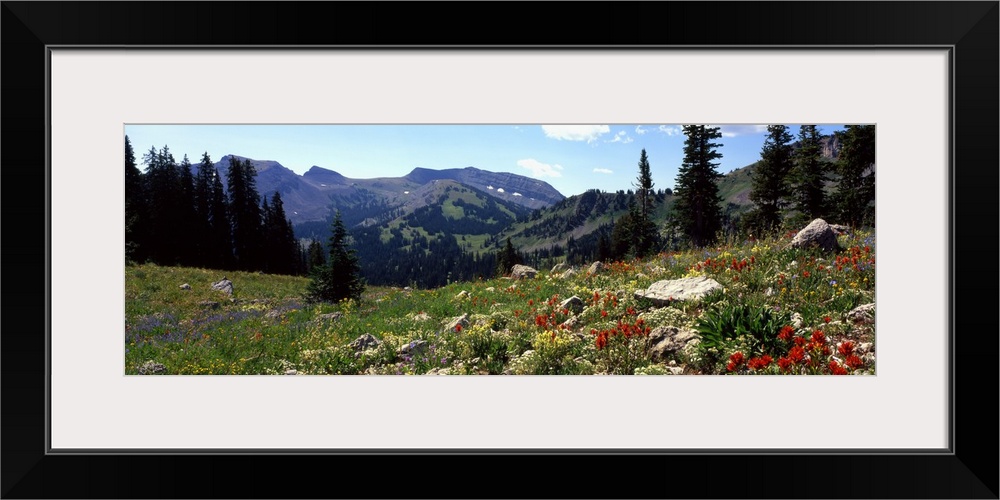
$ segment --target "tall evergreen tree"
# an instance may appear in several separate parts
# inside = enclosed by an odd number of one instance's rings
[[[147,250],[143,234],[144,230],[148,225],[146,218],[146,195],[144,187],[144,180],[141,172],[137,167],[135,154],[127,134],[125,140],[125,204],[124,208],[125,228],[125,254],[126,262],[141,262],[145,260]]]
[[[185,153],[178,168],[180,190],[177,208],[177,219],[184,228],[198,227],[200,223],[196,209],[196,197],[194,177],[191,163]],[[178,241],[177,251],[179,264],[189,266],[200,265],[201,253],[198,241],[193,241],[189,233],[183,238],[183,242]]]
[[[826,216],[826,204],[824,186],[826,179],[826,168],[821,159],[822,150],[821,137],[816,125],[801,125],[798,137],[799,143],[799,148],[793,156],[794,163],[790,177],[793,194],[794,208],[810,220]]]
[[[723,156],[715,150],[721,145],[711,141],[722,137],[718,127],[707,127],[703,125],[686,125],[682,128],[686,136],[683,161],[676,178],[675,203],[676,219],[681,231],[693,245],[700,247],[714,242],[722,225],[722,211],[718,189],[717,181],[721,176],[717,169],[719,164],[714,161]]]
[[[651,177],[651,170],[646,151],[642,149],[638,165],[639,171],[636,187],[636,196],[638,200],[638,212],[634,224],[635,238],[633,242],[633,248],[635,256],[642,257],[646,255],[657,246],[657,233],[656,226],[652,219],[652,212],[655,201],[654,184]]]
[[[147,197],[149,212],[148,236],[150,257],[160,265],[174,265],[178,263],[182,223],[180,219],[181,207],[181,182],[177,166],[173,156],[166,145],[160,151],[152,148],[144,157],[144,161],[148,166],[146,176]]]
[[[855,227],[864,224],[874,225],[875,179],[875,125],[848,125],[841,135],[841,148],[837,164],[837,171],[841,175],[836,196],[841,217],[844,222]]]
[[[350,245],[348,233],[343,223],[341,213],[337,210],[332,226],[332,233],[329,243],[329,264],[316,269],[307,288],[307,296],[310,301],[339,302],[344,299],[359,299],[365,288],[365,283],[360,274],[360,264],[354,250]]]
[[[232,229],[234,255],[237,269],[246,270],[259,270],[263,267],[262,236],[261,232],[262,220],[260,197],[256,189],[256,172],[249,159],[242,161],[234,156],[230,156],[230,163],[227,176],[229,200],[229,212]]]
[[[291,275],[298,271],[299,246],[295,239],[292,222],[286,217],[283,207],[283,203],[279,192],[275,191],[272,196],[270,206],[264,199],[264,228],[263,228],[267,251],[267,269],[269,273]]]
[[[497,267],[496,271],[498,275],[505,276],[510,274],[513,266],[522,263],[523,259],[514,247],[509,237],[508,236],[504,247],[497,257]]]
[[[320,268],[326,264],[326,257],[321,243],[317,239],[312,239],[307,249],[307,259],[306,272],[311,273],[313,269]]]
[[[793,148],[790,142],[792,138],[786,125],[769,125],[767,128],[768,134],[764,142],[761,153],[761,159],[751,174],[751,190],[748,198],[756,204],[754,216],[758,231],[774,231],[780,224],[783,210],[791,193],[788,176],[793,164]]]
[[[193,236],[193,245],[197,251],[195,265],[206,267],[213,267],[213,257],[214,249],[212,243],[212,188],[214,172],[214,167],[207,152],[205,152],[198,166],[194,181],[194,195],[195,219],[191,224]]]
[[[221,269],[234,269],[234,260],[232,242],[232,231],[227,200],[219,172],[212,166],[212,186],[210,207],[211,219],[210,217],[211,231],[209,239],[211,246],[209,267]]]

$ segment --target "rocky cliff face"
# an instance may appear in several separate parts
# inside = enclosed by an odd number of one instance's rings
[[[830,135],[828,136],[824,136],[821,140],[821,155],[825,158],[837,160],[841,146],[839,138],[835,135]]]

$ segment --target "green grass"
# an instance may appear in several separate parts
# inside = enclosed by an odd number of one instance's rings
[[[794,335],[810,342],[812,364],[794,365],[792,373],[829,373],[829,360],[843,364],[845,356],[838,353],[837,345],[848,340],[857,345],[874,342],[874,326],[845,323],[843,316],[855,306],[874,301],[874,237],[863,233],[840,241],[846,249],[835,256],[783,248],[788,238],[731,243],[703,250],[658,255],[643,261],[612,263],[604,273],[589,277],[584,268],[567,281],[542,271],[532,280],[515,281],[499,279],[457,283],[433,290],[406,290],[389,287],[369,287],[361,300],[332,304],[307,304],[304,299],[308,278],[145,265],[126,267],[125,371],[134,375],[146,361],[162,364],[168,374],[279,374],[294,371],[299,374],[419,374],[444,371],[451,374],[574,374],[665,373],[671,370],[687,374],[784,373],[777,363],[795,344],[776,341],[771,322],[751,322],[737,336],[722,332],[704,345],[692,345],[654,363],[649,351],[648,329],[664,326],[695,330],[703,320],[738,306],[779,312],[783,319],[796,312],[803,322]],[[724,292],[696,301],[656,307],[632,294],[656,281],[698,275],[710,276],[724,286]],[[729,360],[739,352],[748,358],[770,352],[774,361],[764,368],[750,369],[745,361],[728,370]],[[380,347],[357,353],[347,344],[366,333],[381,341]],[[561,310],[557,304],[575,294],[587,303],[579,314]],[[209,287],[225,274],[237,289],[233,299]],[[460,331],[444,329],[449,320],[467,313],[469,321]],[[872,348],[856,373],[875,373]],[[425,342],[423,350],[404,355],[399,348],[417,341]],[[816,330],[823,332],[823,344],[811,341]],[[564,329],[557,326],[572,318],[576,324]],[[320,317],[333,312],[342,314],[337,320]],[[192,290],[178,288],[186,282]]]

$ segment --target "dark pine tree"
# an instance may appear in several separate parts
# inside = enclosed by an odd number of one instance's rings
[[[785,125],[769,125],[767,128],[768,134],[764,142],[761,153],[761,159],[751,174],[751,190],[748,198],[756,205],[753,216],[755,230],[762,232],[775,231],[780,224],[783,210],[791,193],[788,176],[793,164],[793,148],[790,143],[792,136]]]
[[[137,166],[134,151],[127,134],[125,140],[125,205],[124,209],[125,227],[125,254],[126,262],[144,262],[147,250],[144,238],[144,232],[148,224],[146,217],[146,198],[143,175]]]
[[[717,233],[722,226],[722,211],[718,189],[717,181],[721,176],[717,169],[719,164],[714,161],[723,156],[715,150],[721,145],[711,141],[722,137],[718,127],[707,127],[703,125],[686,125],[682,128],[686,136],[683,161],[676,178],[675,203],[676,219],[682,233],[693,246],[700,247],[713,243],[717,237]]]
[[[192,234],[192,243],[196,251],[195,265],[203,267],[213,267],[212,228],[212,188],[214,172],[214,167],[207,152],[205,152],[195,174],[194,183],[194,204],[196,216],[190,225]]]
[[[181,214],[181,185],[180,176],[173,156],[166,145],[159,151],[152,147],[144,157],[144,161],[148,166],[146,175],[147,199],[149,210],[148,238],[149,244],[149,256],[155,262],[161,265],[176,265],[179,260],[179,252],[180,240],[183,236]]]
[[[269,273],[291,275],[297,273],[299,269],[298,263],[300,251],[294,235],[293,225],[290,220],[286,217],[280,193],[275,191],[271,198],[269,207],[264,200],[264,233],[267,251],[267,269]]]
[[[636,257],[644,257],[658,245],[656,225],[652,220],[652,214],[655,201],[654,184],[651,177],[651,170],[646,151],[642,149],[639,162],[639,173],[636,186],[636,194],[638,201],[638,217],[634,220],[636,237],[633,243],[633,251]]]
[[[212,170],[212,186],[210,208],[211,216],[210,220],[211,228],[209,239],[211,250],[209,254],[209,267],[219,269],[234,269],[234,259],[232,243],[232,231],[227,198],[222,184],[221,177],[213,165]]]
[[[183,227],[188,228],[197,227],[200,223],[196,208],[197,204],[194,178],[191,164],[186,154],[185,154],[179,167],[179,176],[180,188],[177,218]],[[183,242],[177,246],[178,258],[178,263],[187,266],[201,265],[200,258],[201,252],[197,241],[192,241],[191,234],[186,234],[183,238]]]
[[[790,176],[793,193],[794,208],[808,220],[825,217],[827,208],[824,189],[824,185],[826,180],[827,168],[821,160],[821,137],[815,125],[801,125],[798,137],[800,147],[793,156],[794,164]]]
[[[348,240],[348,233],[343,223],[341,213],[337,210],[332,227],[332,233],[329,243],[329,263],[314,270],[311,280],[307,288],[307,299],[314,302],[338,302],[345,299],[359,299],[365,288],[365,281],[361,278],[359,261]]]
[[[306,268],[306,272],[310,273],[315,269],[326,265],[326,260],[325,253],[321,243],[317,239],[312,239],[307,249]]]
[[[230,164],[227,177],[228,183],[229,205],[229,212],[232,229],[233,246],[236,269],[245,270],[259,270],[263,267],[262,236],[261,232],[262,222],[262,216],[260,206],[260,197],[257,192],[255,180],[256,172],[249,159],[242,161],[230,155]]]
[[[864,224],[874,225],[875,181],[875,125],[848,125],[845,131],[841,132],[841,148],[837,164],[837,170],[841,177],[836,194],[841,220],[854,227]]]
[[[523,259],[512,243],[508,236],[504,247],[499,253],[497,257],[497,264],[496,273],[500,276],[505,276],[510,274],[513,266],[522,263]]]

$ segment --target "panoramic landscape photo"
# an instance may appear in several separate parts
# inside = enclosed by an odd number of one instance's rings
[[[876,374],[875,298],[875,126],[867,124],[353,125],[129,125],[124,126],[124,374],[135,375],[872,375]]]

